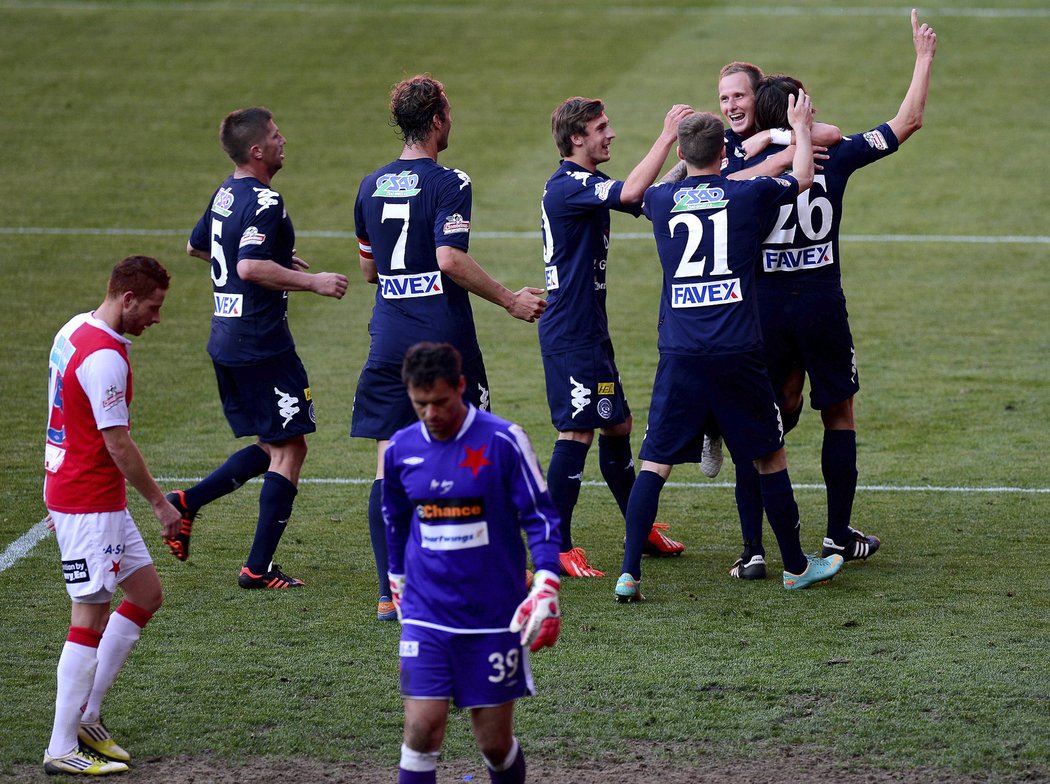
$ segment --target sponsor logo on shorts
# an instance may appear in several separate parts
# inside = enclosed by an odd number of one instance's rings
[[[418,657],[419,653],[419,645],[418,641],[400,641],[399,646],[399,657]]]
[[[674,193],[675,204],[671,211],[672,213],[723,208],[728,204],[723,188],[705,186],[698,188],[682,188]]]
[[[763,254],[763,272],[790,272],[814,269],[834,264],[833,243],[829,242],[803,248],[781,249],[764,249]]]
[[[739,278],[715,282],[691,284],[677,284],[672,287],[671,297],[673,308],[686,308],[715,306],[727,304],[734,304],[741,301]]]
[[[416,195],[421,191],[418,187],[419,179],[418,175],[406,170],[398,174],[383,174],[376,182],[376,190],[372,193],[373,198],[408,198]]]
[[[613,408],[611,399],[607,397],[599,399],[596,408],[599,416],[604,419],[609,419],[612,415]]]
[[[259,206],[255,214],[257,215],[269,208],[278,204],[279,193],[268,188],[253,188],[257,195],[257,202]]]
[[[90,580],[89,572],[87,562],[82,559],[76,559],[74,560],[62,560],[62,567],[63,575],[66,584],[71,584],[84,583]]]
[[[232,192],[232,188],[220,188],[215,195],[211,209],[211,211],[224,217],[229,217],[232,213],[231,209],[234,203],[234,196]]]
[[[479,497],[469,498],[451,498],[429,499],[419,502],[416,506],[416,516],[422,522],[453,520],[481,520],[485,515],[485,508],[484,499]],[[432,479],[432,483],[438,481]]]
[[[226,318],[238,318],[242,316],[243,294],[232,294],[214,293],[214,316]]]
[[[308,401],[312,400],[311,388],[308,387],[303,390],[304,399]]]
[[[249,226],[243,233],[238,246],[242,248],[249,246],[256,246],[260,245],[266,241],[266,235],[258,231],[257,227],[253,226]]]
[[[557,290],[560,286],[559,282],[558,269],[556,265],[545,266],[545,282],[547,290]]]
[[[877,130],[873,130],[863,134],[863,137],[870,147],[875,149],[884,151],[888,149],[888,144],[885,138],[881,132]]]
[[[611,395],[615,394],[615,382],[599,382],[597,386],[597,395]]]
[[[595,194],[598,199],[603,202],[608,199],[611,189],[616,181],[614,180],[605,180],[595,184]]]
[[[431,272],[408,275],[394,276],[379,275],[379,286],[381,295],[386,299],[396,299],[425,297],[443,294],[440,272]]]
[[[458,524],[432,525],[421,523],[419,527],[422,548],[437,551],[448,551],[470,549],[489,545],[488,527],[486,521],[480,520],[475,522]]]
[[[447,217],[443,227],[443,233],[446,235],[461,233],[468,233],[470,229],[470,221],[463,218],[462,214],[454,213]]]
[[[571,375],[569,381],[572,387],[571,394],[571,403],[574,410],[572,416],[573,419],[586,408],[590,403],[590,398],[591,390],[575,380]]]
[[[119,389],[114,385],[110,385],[106,390],[105,397],[102,402],[102,407],[104,411],[108,411],[123,401],[125,397],[125,390]]]
[[[282,391],[278,388],[274,386],[273,390],[278,399],[277,403],[280,416],[285,417],[281,428],[286,428],[289,423],[300,410],[299,405],[299,398]]]

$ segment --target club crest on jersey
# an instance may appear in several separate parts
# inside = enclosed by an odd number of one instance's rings
[[[477,476],[482,467],[494,465],[485,455],[486,445],[483,444],[476,449],[468,445],[464,445],[465,453],[465,457],[463,461],[457,465],[460,468],[468,468],[475,479]]]
[[[828,243],[801,248],[787,249],[764,249],[763,254],[763,272],[793,272],[803,270],[809,270],[827,266],[834,264],[833,249],[833,243]]]
[[[258,231],[257,227],[253,226],[249,226],[243,233],[238,246],[242,248],[249,246],[256,246],[260,245],[266,241],[266,235]]]
[[[232,213],[232,208],[235,198],[232,192],[232,188],[220,188],[215,195],[211,209],[212,211],[224,217],[229,217]]]
[[[398,174],[383,174],[376,182],[376,190],[372,193],[373,198],[405,198],[417,195],[421,191],[418,187],[419,179],[418,175],[406,170]]]
[[[88,567],[86,560],[80,559],[74,560],[62,561],[62,568],[64,579],[66,584],[87,583],[90,579]]]
[[[119,389],[114,385],[110,385],[106,390],[106,395],[102,402],[102,406],[103,410],[107,411],[123,401],[125,396],[123,389]]]
[[[740,290],[739,278],[721,281],[691,284],[677,284],[672,287],[671,298],[673,308],[688,308],[714,306],[726,304],[733,304],[742,301]]]
[[[885,138],[881,132],[877,130],[872,130],[863,134],[863,137],[870,147],[875,149],[884,151],[888,149],[888,144]]]
[[[214,316],[225,318],[239,318],[242,314],[242,310],[243,294],[229,294],[214,292]]]
[[[728,203],[723,189],[718,187],[710,187],[705,186],[697,188],[681,188],[674,194],[675,204],[671,211],[673,213],[701,210],[724,208]]]
[[[453,213],[447,217],[443,227],[443,233],[446,235],[461,233],[468,233],[470,229],[470,221],[465,219],[458,213]]]
[[[257,215],[269,208],[278,204],[279,193],[268,188],[253,188],[257,195],[257,202],[259,206],[255,214]]]
[[[379,275],[379,287],[381,296],[386,299],[395,299],[425,297],[442,294],[441,275],[438,271],[408,275],[391,276]]]

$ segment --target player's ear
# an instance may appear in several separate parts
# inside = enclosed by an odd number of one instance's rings
[[[457,386],[457,393],[461,396],[464,394],[466,386],[466,380],[465,376],[461,374],[459,378],[459,382]]]

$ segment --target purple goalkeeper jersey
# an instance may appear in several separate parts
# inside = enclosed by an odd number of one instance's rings
[[[525,597],[526,552],[521,533],[524,529],[535,568],[559,574],[559,517],[546,489],[543,473],[528,438],[521,427],[469,405],[467,416],[457,435],[445,441],[434,439],[420,421],[395,433],[385,454],[382,504],[388,543],[389,572],[405,575],[405,588],[401,603],[402,622],[458,633],[476,633],[506,630],[518,605]]]

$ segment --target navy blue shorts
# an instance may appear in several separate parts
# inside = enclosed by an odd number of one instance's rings
[[[783,425],[760,351],[739,354],[709,356],[661,355],[656,374],[646,433],[639,454],[639,459],[670,465],[700,461],[705,430],[716,424],[731,452],[737,460],[753,460],[772,453],[783,446]]]
[[[458,708],[491,707],[534,694],[535,690],[527,652],[520,643],[520,633],[498,632],[471,634],[459,634],[407,623],[403,626],[399,649],[401,695],[406,698],[421,699],[451,699]]]
[[[605,341],[598,346],[542,357],[546,382],[547,397],[552,423],[559,432],[575,430],[593,430],[621,424],[631,415],[614,359],[614,353],[611,341]]]
[[[401,365],[368,360],[364,366],[359,377],[354,400],[350,436],[380,440],[389,440],[399,429],[419,421],[401,378]],[[489,391],[487,377],[482,356],[478,355],[475,359],[463,361],[463,374],[466,379],[464,398],[481,410],[489,410]]]
[[[758,293],[766,362],[774,389],[780,395],[784,382],[794,370],[803,370],[809,378],[811,407],[819,410],[841,402],[855,395],[860,388],[853,340],[849,326],[845,298],[841,290],[814,288],[791,289],[760,287]]]
[[[316,431],[315,412],[308,378],[304,367],[295,352],[291,351],[255,364],[240,366],[223,365],[213,360],[220,397],[225,415],[236,437],[257,436],[263,443],[275,443]]]

